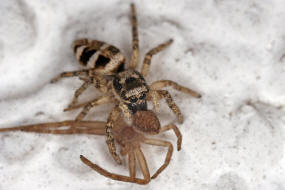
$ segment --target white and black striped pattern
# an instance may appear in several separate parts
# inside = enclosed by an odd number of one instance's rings
[[[79,39],[81,40],[76,40],[73,44],[73,51],[79,63],[84,66],[88,68],[94,68],[98,73],[105,74],[113,74],[124,70],[125,57],[124,56],[120,51],[119,49],[113,46],[97,40]]]

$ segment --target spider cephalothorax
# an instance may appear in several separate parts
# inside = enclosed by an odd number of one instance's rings
[[[133,114],[137,111],[140,110],[147,110],[147,93],[149,92],[149,88],[145,80],[140,73],[134,70],[127,70],[122,72],[121,72],[116,75],[113,80],[113,89],[114,93],[123,104],[127,105],[129,111]]]

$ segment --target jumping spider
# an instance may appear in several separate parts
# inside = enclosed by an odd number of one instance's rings
[[[146,137],[144,134],[148,134],[152,135],[161,133],[172,129],[175,133],[178,139],[177,142],[177,150],[181,149],[182,136],[178,128],[173,124],[171,124],[161,127],[158,119],[154,112],[150,111],[137,111],[133,116],[133,122],[132,126],[128,125],[125,121],[117,105],[113,110],[111,116],[114,122],[112,131],[116,142],[120,145],[121,149],[120,154],[123,156],[128,155],[129,175],[131,176],[125,176],[108,172],[99,166],[93,163],[81,154],[80,157],[81,161],[102,175],[115,180],[140,184],[146,184],[150,182],[150,179],[156,178],[168,165],[172,157],[173,147],[169,141],[160,140]],[[5,128],[0,129],[0,132],[20,131],[41,133],[54,134],[74,134],[105,135],[105,128],[106,122],[96,121],[72,121],[68,121],[45,123]],[[150,177],[150,174],[146,160],[140,147],[141,143],[158,146],[167,147],[168,151],[164,162],[160,168]],[[137,160],[143,175],[143,179],[137,178],[136,175],[136,160]],[[66,127],[71,126],[73,127]]]
[[[201,98],[200,94],[188,88],[182,86],[170,80],[161,80],[154,82],[150,85],[147,84],[144,78],[148,74],[152,57],[154,55],[163,50],[173,42],[172,38],[166,42],[161,44],[147,52],[144,59],[142,68],[140,73],[136,70],[139,62],[139,45],[137,23],[135,7],[132,3],[131,6],[132,40],[133,39],[131,60],[127,69],[124,68],[125,62],[125,58],[118,48],[100,41],[94,40],[82,39],[76,40],[73,44],[73,51],[79,63],[87,69],[77,71],[61,73],[58,77],[54,78],[51,82],[55,82],[62,78],[67,77],[79,76],[84,82],[80,88],[76,90],[72,103],[65,110],[65,111],[81,107],[84,107],[75,120],[79,121],[83,119],[91,108],[97,105],[113,102],[119,106],[125,117],[130,119],[137,111],[147,111],[147,101],[152,101],[157,112],[159,106],[158,101],[164,98],[170,108],[178,118],[179,123],[183,123],[183,118],[179,108],[174,102],[170,94],[167,90],[160,90],[165,87],[170,86],[177,90],[191,95],[197,98]],[[89,102],[77,105],[76,104],[78,98],[87,87],[92,84],[103,93],[103,95]],[[112,131],[114,121],[109,117],[106,126],[106,130],[107,142],[109,149],[117,163],[121,163],[120,159],[116,153]]]

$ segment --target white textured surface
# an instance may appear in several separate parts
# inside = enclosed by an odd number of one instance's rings
[[[171,38],[175,40],[173,45],[153,59],[150,75],[146,78],[149,82],[161,79],[171,79],[202,92],[203,98],[199,100],[169,89],[183,112],[186,121],[179,127],[183,134],[183,145],[180,153],[175,150],[169,167],[155,180],[151,181],[147,188],[211,190],[285,190],[284,130],[285,116],[285,55],[285,2],[281,0],[206,0],[172,1],[160,0],[148,1],[136,1],[139,29],[141,56],[152,47]],[[62,109],[72,100],[73,92],[81,85],[78,79],[67,79],[51,85],[50,80],[62,71],[75,70],[80,68],[73,55],[70,46],[74,39],[84,37],[102,40],[119,47],[129,59],[131,51],[131,35],[129,13],[130,1],[72,0],[51,0],[47,1],[25,0],[1,0],[0,7],[0,123],[1,127],[52,121],[57,121],[74,118],[77,112],[63,113]],[[91,136],[60,136],[31,134],[16,132],[0,134],[0,190],[33,189],[67,189],[71,190],[112,189],[142,189],[147,187],[110,180],[96,173],[81,163],[78,155],[83,154],[94,162],[109,170],[123,174],[129,173],[125,162],[123,166],[117,166],[110,157],[103,138]],[[143,146],[152,173],[161,163],[166,150]],[[111,106],[103,106],[92,111],[88,118],[104,121]],[[171,120],[176,119],[162,102],[160,117],[166,123],[165,118],[171,116]],[[94,89],[90,89],[82,99],[95,96]],[[174,134],[170,133],[161,137],[175,142]]]

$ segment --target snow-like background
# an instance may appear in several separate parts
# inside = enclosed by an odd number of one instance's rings
[[[103,137],[82,135],[62,136],[32,134],[17,132],[0,134],[0,190],[37,189],[81,190],[106,189],[159,189],[232,190],[285,190],[285,139],[284,135],[285,109],[285,0],[279,0],[175,0],[135,1],[138,16],[141,60],[146,52],[160,43],[172,38],[174,42],[170,47],[153,58],[150,74],[147,78],[148,83],[160,79],[170,79],[203,93],[202,99],[195,99],[172,89],[169,89],[184,114],[185,120],[183,124],[178,126],[183,134],[183,144],[180,153],[175,150],[169,166],[159,177],[146,186],[142,186],[110,180],[93,171],[80,161],[79,155],[83,154],[92,161],[113,172],[129,175],[126,162],[121,166],[116,165],[109,154]],[[118,0],[50,0],[46,1],[30,0],[0,0],[0,127],[4,127],[44,122],[60,121],[74,118],[79,111],[64,113],[62,111],[72,99],[74,91],[82,84],[77,78],[63,80],[55,84],[49,84],[50,80],[61,72],[80,69],[71,50],[71,44],[75,39],[85,37],[105,41],[120,48],[129,60],[131,52],[130,1]],[[163,161],[167,150],[144,145],[143,148],[152,174]],[[94,108],[87,118],[97,120],[105,120],[112,105]],[[163,124],[175,121],[175,117],[162,101],[159,115]],[[82,101],[95,97],[98,93],[92,87],[81,97]],[[169,140],[174,144],[176,139],[171,131],[160,137]]]

